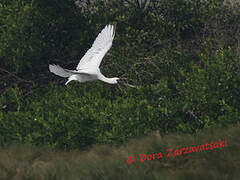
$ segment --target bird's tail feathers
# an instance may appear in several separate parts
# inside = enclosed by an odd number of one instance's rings
[[[51,72],[61,77],[69,77],[73,74],[67,70],[62,68],[61,66],[53,64],[54,65],[49,65],[49,68],[50,72]]]

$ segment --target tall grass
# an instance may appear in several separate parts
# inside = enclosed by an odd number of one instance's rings
[[[27,145],[13,145],[6,147],[0,149],[0,179],[18,179],[28,180],[33,179],[55,180],[90,179],[88,180],[105,179],[167,179],[237,179],[240,175],[240,141],[239,139],[240,127],[233,127],[228,129],[211,129],[205,130],[194,136],[188,134],[182,135],[172,134],[162,137],[156,132],[144,137],[133,139],[127,143],[117,147],[111,147],[107,145],[97,145],[85,150],[79,150],[63,151],[46,148]],[[207,142],[214,142],[225,137],[227,137],[227,147],[205,151],[197,152],[174,157],[167,157],[166,154],[167,149],[172,148],[174,149],[189,146],[204,144]],[[162,159],[146,160],[139,163],[139,154],[153,154],[161,151],[164,154]],[[126,163],[129,156],[135,156],[137,161],[130,164]]]

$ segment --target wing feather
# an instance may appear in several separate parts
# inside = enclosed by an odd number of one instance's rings
[[[114,39],[115,33],[115,31],[114,26],[109,24],[110,25],[106,25],[104,29],[99,33],[92,46],[86,53],[82,58],[79,63],[76,69],[78,70],[82,69],[97,68],[99,67],[103,57],[108,51],[111,48],[113,39]]]

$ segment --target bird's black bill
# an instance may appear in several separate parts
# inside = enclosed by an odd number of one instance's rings
[[[129,84],[122,79],[119,79],[117,80],[118,84],[128,86],[134,88],[136,88],[136,86]]]
[[[118,84],[123,84],[125,82],[123,80],[119,79],[117,80]]]

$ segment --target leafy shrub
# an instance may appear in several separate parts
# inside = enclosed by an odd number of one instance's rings
[[[206,128],[215,125],[224,126],[239,123],[239,93],[236,88],[240,86],[240,79],[238,75],[239,69],[239,63],[237,59],[233,54],[231,49],[227,50],[219,49],[212,60],[208,55],[201,54],[201,60],[198,64],[192,61],[189,64],[179,63],[175,70],[173,64],[166,64],[159,71],[172,68],[174,73],[169,76],[166,73],[158,83],[147,86],[140,86],[136,89],[132,89],[128,88],[123,91],[119,91],[115,86],[107,85],[101,82],[84,84],[74,83],[66,87],[56,85],[52,85],[47,88],[40,90],[31,97],[24,100],[18,100],[21,95],[13,90],[12,100],[18,102],[18,107],[15,112],[2,113],[0,124],[4,131],[2,139],[2,144],[8,143],[12,141],[17,141],[27,143],[48,145],[53,147],[70,148],[75,148],[84,147],[88,145],[102,143],[110,143],[117,144],[126,141],[131,137],[138,136],[149,133],[153,130],[160,130],[161,133],[174,132],[184,132],[193,133],[205,127]]]
[[[39,33],[37,33],[36,21],[36,17],[39,15],[36,9],[30,1],[0,1],[0,36],[1,39],[0,44],[1,48],[0,49],[1,65],[7,66],[9,69],[19,71],[24,65],[29,67],[29,59],[34,59],[38,57],[42,52],[42,47],[44,46],[44,42],[41,38]]]
[[[54,51],[65,53],[68,47],[68,46],[75,42],[76,36],[79,37],[79,29],[83,27],[84,23],[82,16],[78,14],[78,10],[72,1],[67,1],[63,0],[59,1],[51,1],[20,0],[22,1],[15,0],[11,1],[0,1],[0,37],[1,39],[0,44],[1,48],[0,49],[1,65],[11,71],[14,71],[20,73],[34,65],[39,67],[50,60],[45,58],[56,58],[56,52]],[[62,13],[62,17],[58,15]],[[80,43],[81,39],[79,39]]]
[[[177,132],[184,132],[195,133],[201,129],[216,125],[223,127],[239,123],[239,55],[236,51],[239,47],[237,35],[238,29],[239,13],[224,4],[220,0],[206,1],[189,0],[165,1],[167,0],[153,1],[146,6],[127,6],[123,3],[117,6],[119,1],[112,1],[108,4],[101,1],[94,2],[92,9],[83,13],[74,5],[73,1],[29,1],[25,0],[15,1],[4,1],[0,2],[0,37],[0,52],[1,64],[10,71],[19,71],[18,75],[23,75],[23,72],[35,82],[34,76],[39,78],[44,87],[37,90],[32,89],[28,98],[23,90],[25,86],[17,85],[13,87],[1,85],[6,93],[0,96],[0,118],[1,144],[5,145],[14,141],[23,143],[42,144],[53,147],[70,148],[78,148],[100,143],[109,143],[116,144],[124,142],[131,137],[146,134],[153,130],[158,130],[162,133]],[[42,70],[47,71],[48,61],[54,61],[67,67],[77,64],[78,60],[70,61],[84,54],[104,25],[113,21],[117,21],[117,31],[113,46],[104,59],[102,66],[102,72],[110,77],[117,75],[121,78],[127,78],[129,82],[138,85],[137,89],[119,88],[99,82],[80,84],[74,82],[65,87],[54,84],[45,85],[52,79],[48,72],[42,80],[40,74]],[[234,41],[229,40],[230,35],[236,37]],[[10,48],[11,43],[17,44],[14,48]],[[225,21],[232,29],[224,26]],[[73,55],[76,50],[80,51]],[[29,67],[34,67],[29,71]]]

